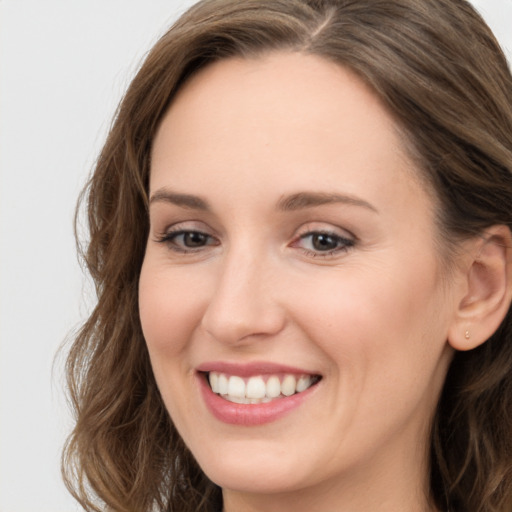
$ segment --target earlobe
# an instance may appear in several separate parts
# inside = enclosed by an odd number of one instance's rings
[[[509,228],[504,225],[497,225],[489,228],[480,236],[472,241],[469,249],[471,256],[465,270],[465,292],[458,302],[455,320],[450,328],[448,339],[451,346],[457,350],[470,350],[485,342],[496,331],[506,315],[512,299],[512,236]]]

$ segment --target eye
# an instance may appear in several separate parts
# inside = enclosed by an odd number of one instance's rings
[[[327,231],[310,231],[303,234],[291,246],[303,249],[308,256],[318,257],[316,256],[332,256],[340,252],[347,250],[355,245],[355,240],[339,235],[339,234]]]
[[[200,231],[179,229],[174,231],[168,231],[157,239],[158,242],[167,244],[172,250],[185,253],[190,252],[194,252],[204,247],[218,245],[217,239],[208,234]]]
[[[204,246],[208,244],[209,236],[205,234],[200,232],[191,231],[189,232],[184,232],[173,236],[174,243],[178,243],[178,241],[184,246],[188,248],[195,248]]]
[[[325,233],[316,233],[310,234],[301,237],[302,240],[309,239],[309,242],[313,249],[319,251],[331,251],[337,249],[340,243],[340,237],[339,237]]]

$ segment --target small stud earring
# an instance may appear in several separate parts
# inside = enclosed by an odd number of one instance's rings
[[[470,334],[469,330],[466,330],[465,333],[465,339],[468,340],[470,339]]]

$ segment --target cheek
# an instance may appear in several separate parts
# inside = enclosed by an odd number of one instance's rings
[[[425,261],[421,267],[424,272],[415,272],[416,266],[399,265],[389,268],[381,264],[361,270],[354,267],[341,269],[337,275],[326,276],[324,280],[318,280],[294,298],[297,305],[295,316],[309,336],[333,359],[345,365],[380,365],[379,374],[385,374],[400,369],[404,374],[404,360],[409,360],[419,366],[418,361],[425,358],[435,360],[444,345],[447,327],[447,319],[440,280],[437,276],[437,266],[431,261]],[[388,362],[388,366],[383,365],[384,360]]]
[[[190,365],[189,357],[191,342],[194,331],[200,323],[202,312],[199,287],[197,293],[193,280],[187,279],[186,273],[170,272],[167,266],[149,259],[143,263],[139,284],[139,309],[142,329],[150,357],[153,372],[167,410],[179,431],[184,431],[189,427],[186,423],[186,413],[190,400],[189,389],[196,376]]]
[[[414,272],[395,273],[393,279],[383,279],[382,274],[353,272],[336,282],[324,283],[321,293],[309,293],[309,300],[301,300],[300,311],[296,309],[296,318],[300,315],[302,328],[330,360],[329,375],[337,390],[330,406],[331,418],[335,417],[338,424],[354,430],[354,435],[378,440],[383,432],[393,432],[397,424],[416,414],[422,415],[419,423],[428,421],[444,379],[447,363],[445,359],[447,316],[443,311],[443,293],[435,283],[434,272],[427,281]],[[345,414],[347,410],[354,411],[354,416]],[[339,402],[346,404],[340,409]]]
[[[160,356],[172,357],[183,351],[194,330],[200,321],[203,310],[199,284],[187,278],[179,278],[180,274],[167,272],[157,269],[150,263],[145,262],[142,268],[139,286],[139,307],[142,329],[151,357]]]

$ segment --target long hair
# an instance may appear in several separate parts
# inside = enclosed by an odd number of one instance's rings
[[[152,371],[138,316],[138,281],[148,234],[148,185],[151,144],[161,120],[178,89],[195,72],[213,62],[234,56],[249,58],[278,50],[316,55],[351,69],[383,100],[399,126],[424,178],[431,184],[440,204],[437,221],[444,248],[451,248],[462,238],[476,235],[495,223],[512,227],[512,78],[501,48],[481,18],[465,0],[205,0],[187,11],[154,46],[126,93],[91,178],[80,200],[87,206],[89,238],[82,255],[96,286],[97,305],[76,337],[67,360],[69,391],[77,422],[63,453],[63,471],[68,487],[87,511],[146,512],[152,511],[207,512],[221,509],[221,490],[206,478],[176,431],[163,404]],[[512,319],[510,311],[497,332],[479,348],[455,354],[430,431],[430,499],[439,509],[454,512],[510,512],[512,506]]]

